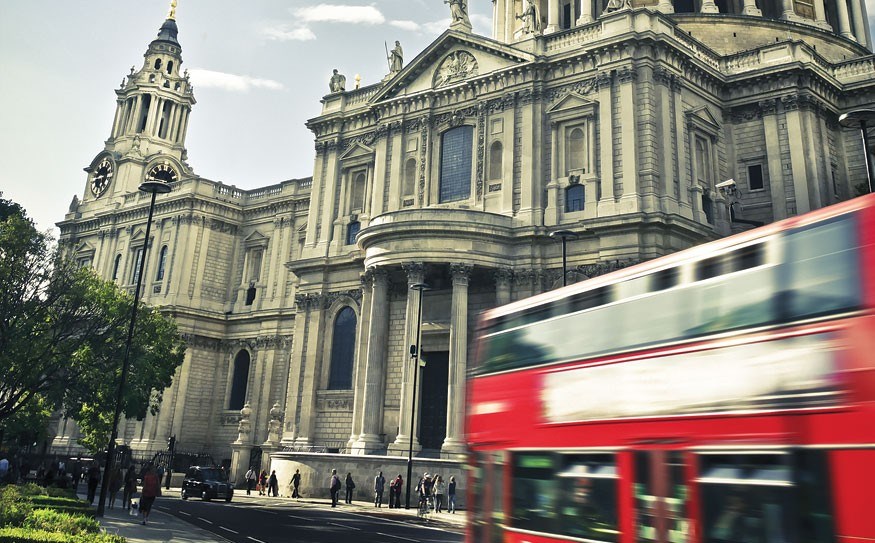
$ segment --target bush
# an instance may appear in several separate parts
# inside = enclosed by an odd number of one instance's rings
[[[50,487],[44,489],[46,494],[50,497],[67,498],[77,500],[75,490],[64,488]]]
[[[28,500],[36,506],[46,507],[63,506],[67,507],[84,505],[88,507],[87,503],[76,498],[64,497],[36,496]]]
[[[27,483],[23,485],[20,485],[16,487],[23,496],[43,496],[47,495],[46,489],[36,484],[32,483]]]
[[[70,534],[75,535],[79,534],[96,533],[99,531],[99,526],[96,520],[79,515],[75,515],[50,509],[35,509],[31,513],[25,520],[23,526],[25,528]]]
[[[97,533],[93,533],[74,535],[23,528],[0,528],[0,543],[126,543],[125,538],[116,535]]]
[[[27,502],[25,497],[23,497],[18,487],[11,485],[0,490],[0,527],[7,526],[20,526],[32,510],[31,504]]]

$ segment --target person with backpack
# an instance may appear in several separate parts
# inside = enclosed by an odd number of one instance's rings
[[[345,482],[346,490],[346,497],[345,504],[352,504],[353,493],[355,488],[355,484],[352,478],[351,473],[348,472]]]
[[[336,507],[338,502],[338,494],[341,487],[341,483],[339,478],[337,475],[336,469],[332,469],[332,474],[330,479],[329,490],[331,495],[332,507]]]

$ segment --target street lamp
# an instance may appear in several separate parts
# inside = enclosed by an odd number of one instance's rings
[[[842,114],[839,118],[839,122],[841,126],[849,128],[858,128],[862,135],[869,193],[873,193],[873,182],[875,182],[875,174],[870,156],[870,148],[868,130],[870,126],[875,125],[875,110],[869,109],[858,109]]]
[[[562,244],[562,281],[563,287],[567,285],[567,274],[566,270],[567,264],[567,240],[574,240],[578,238],[577,234],[568,230],[559,230],[550,233],[549,236],[554,239],[560,239]]]
[[[169,193],[171,189],[170,184],[157,180],[146,180],[139,187],[140,192],[151,193],[148,217],[146,225],[144,245],[137,274],[135,291],[125,348],[121,375],[117,390],[115,411],[111,431],[111,435],[107,449],[107,453],[97,512],[97,516],[103,516],[105,511],[105,502],[114,460],[115,444],[118,434],[118,425],[123,405],[123,396],[128,370],[130,352],[137,313],[143,276],[146,270],[146,259],[149,243],[149,237],[157,193]]]
[[[416,416],[417,379],[420,365],[420,336],[422,317],[422,304],[423,292],[429,289],[428,285],[424,283],[416,283],[409,286],[410,290],[418,291],[418,314],[416,331],[414,340],[414,344],[410,346],[410,355],[414,364],[413,387],[413,391],[411,407],[411,417],[407,466],[406,505],[405,509],[410,509],[411,482],[412,478],[413,458],[413,450],[414,428]]]

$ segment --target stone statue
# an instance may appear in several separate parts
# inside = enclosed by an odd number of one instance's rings
[[[73,213],[77,212],[80,204],[79,200],[77,195],[74,194],[73,198],[70,204],[68,212]]]
[[[608,0],[607,4],[604,11],[606,13],[617,11],[624,9],[631,9],[632,5],[630,0]]]
[[[268,442],[279,443],[281,439],[281,421],[284,413],[280,407],[279,402],[275,402],[269,413],[270,415],[270,420],[268,426]]]
[[[527,4],[521,15],[518,15],[517,18],[523,20],[523,26],[522,30],[524,34],[528,34],[539,33],[541,30],[541,19],[539,10],[533,0],[527,0]]]
[[[134,74],[135,70],[135,66],[132,65],[130,69],[130,71],[129,75],[132,76]]]
[[[238,424],[238,436],[237,443],[248,443],[250,439],[251,424],[250,417],[252,411],[248,401],[240,411],[240,415],[241,417]]]
[[[451,26],[460,25],[470,28],[471,26],[467,11],[467,4],[465,0],[444,0],[444,3],[449,4],[452,18]]]
[[[389,63],[390,73],[396,73],[402,70],[403,64],[403,52],[399,41],[395,41],[395,46],[389,54]]]
[[[332,93],[345,91],[345,83],[346,79],[343,75],[339,73],[337,69],[333,69],[333,74],[330,79],[329,84],[329,88]]]

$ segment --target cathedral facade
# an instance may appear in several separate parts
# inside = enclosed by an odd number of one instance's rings
[[[147,50],[143,67],[130,73],[116,93],[117,110],[110,137],[88,167],[86,188],[60,224],[62,245],[69,255],[130,291],[142,273],[144,301],[172,314],[189,343],[184,360],[156,416],[123,422],[120,439],[137,451],[158,451],[176,434],[180,448],[231,461],[236,472],[258,459],[274,458],[321,478],[319,457],[344,455],[348,462],[402,461],[410,447],[421,457],[457,462],[464,453],[465,377],[474,355],[472,341],[478,311],[558,287],[564,278],[577,280],[856,196],[868,179],[860,132],[838,124],[840,114],[875,105],[875,64],[862,0],[609,0],[495,0],[492,37],[477,36],[456,4],[451,27],[418,55],[375,85],[346,90],[344,80],[333,78],[320,115],[307,123],[315,142],[313,176],[246,191],[195,175],[188,162],[184,139],[195,99],[183,65],[176,21],[171,14]],[[145,179],[168,182],[173,191],[158,197],[151,239],[144,239],[149,197],[136,189]],[[57,452],[75,448],[76,426],[61,419],[53,446]],[[562,247],[550,233],[569,231],[567,266],[563,267]],[[416,376],[409,346],[418,344],[425,365]],[[142,251],[149,251],[145,270],[137,265]]]

